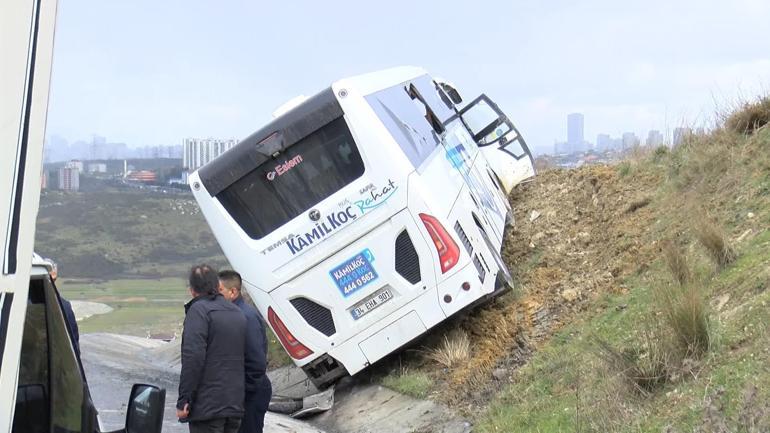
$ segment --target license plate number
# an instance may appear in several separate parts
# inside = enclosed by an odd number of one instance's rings
[[[359,304],[351,310],[351,314],[356,321],[363,316],[390,300],[394,297],[392,291],[389,289],[384,289]]]

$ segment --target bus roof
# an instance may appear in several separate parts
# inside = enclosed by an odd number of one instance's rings
[[[357,89],[360,94],[368,94],[391,86],[395,83],[403,82],[428,73],[423,68],[411,66],[402,66],[346,78],[338,81],[284,113],[240,142],[234,147],[198,170],[199,177],[212,197],[216,195],[270,158],[276,153],[289,147],[328,123],[344,115],[334,93],[334,88],[343,83]]]

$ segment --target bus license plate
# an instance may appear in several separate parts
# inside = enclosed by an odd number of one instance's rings
[[[393,298],[393,294],[390,289],[386,289],[377,293],[351,310],[351,314],[356,321],[366,314]]]

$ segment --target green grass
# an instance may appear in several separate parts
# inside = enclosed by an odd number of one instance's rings
[[[107,314],[92,316],[80,322],[79,327],[82,333],[97,332],[110,332],[141,336],[146,336],[148,332],[154,333],[158,332],[171,333],[180,331],[184,315],[183,304],[190,299],[183,279],[166,278],[155,280],[146,279],[128,280],[115,280],[98,283],[87,283],[62,279],[57,284],[63,296],[70,300],[80,300],[104,303],[112,307],[113,311]]]
[[[184,304],[190,300],[184,279],[166,278],[157,280],[141,279],[127,279],[93,283],[71,280],[61,279],[56,283],[62,295],[69,300],[79,300],[105,303],[114,309],[111,313],[92,316],[80,322],[79,327],[81,333],[109,332],[146,337],[148,333],[176,333],[181,334],[184,317]],[[292,363],[276,336],[267,328],[268,344],[268,359],[270,368],[275,368]]]
[[[158,279],[184,277],[191,264],[206,262],[219,268],[227,263],[214,237],[190,194],[164,194],[107,188],[101,191],[66,194],[55,191],[46,191],[41,195],[40,210],[38,217],[35,249],[39,254],[57,261],[62,277],[110,280],[128,278]]]
[[[418,398],[426,398],[433,384],[433,380],[425,373],[420,371],[411,371],[405,369],[394,372],[383,378],[383,385],[403,394]]]
[[[630,293],[606,297],[606,309],[596,315],[562,329],[514,377],[514,384],[501,394],[478,422],[479,432],[547,432],[572,431],[659,432],[671,424],[680,432],[691,431],[703,423],[704,397],[722,388],[725,394],[725,416],[733,422],[737,419],[743,392],[752,383],[759,387],[760,401],[765,401],[770,395],[770,337],[767,327],[770,322],[770,270],[766,267],[770,260],[770,232],[766,231],[744,245],[736,262],[723,272],[710,274],[702,279],[706,299],[711,300],[724,293],[729,293],[731,298],[721,312],[712,312],[714,341],[711,351],[687,374],[675,379],[648,397],[634,395],[599,358],[591,342],[597,337],[619,348],[633,347],[640,339],[640,332],[657,315],[653,289],[670,278],[661,259],[646,273],[627,280]],[[615,308],[619,305],[628,305],[625,309]],[[705,263],[705,254],[698,259]]]

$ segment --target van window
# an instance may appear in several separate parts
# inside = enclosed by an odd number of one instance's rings
[[[85,385],[59,303],[55,290],[48,279],[32,278],[30,284],[27,311],[25,318],[16,405],[12,433],[60,432],[93,432],[93,407],[85,391]]]
[[[50,431],[49,414],[49,394],[48,344],[43,279],[30,280],[29,296],[24,325],[17,394],[14,420],[12,433],[42,433]]]
[[[319,129],[253,170],[218,194],[217,199],[245,232],[253,239],[260,239],[331,195],[364,174],[364,165],[362,159],[344,119],[340,117]]]
[[[51,379],[51,419],[54,431],[73,432],[88,431],[83,424],[86,407],[84,403],[84,383],[71,339],[65,324],[65,319],[55,290],[46,278],[46,296],[50,359]]]

